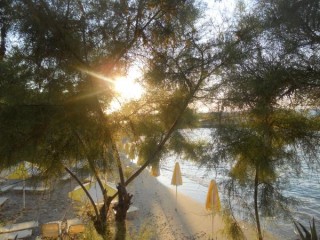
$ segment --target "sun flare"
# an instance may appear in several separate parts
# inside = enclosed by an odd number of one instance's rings
[[[144,93],[144,88],[139,84],[137,80],[141,77],[142,74],[141,71],[137,68],[134,67],[129,70],[127,75],[125,76],[120,76],[118,77],[113,79],[113,83],[114,89],[117,94],[117,97],[112,101],[110,110],[111,112],[119,110],[123,104],[133,100],[138,100]]]
[[[115,78],[114,84],[115,90],[119,95],[120,100],[122,100],[126,101],[139,99],[142,95],[143,93],[143,89],[139,83],[137,83],[135,79],[131,78],[129,76],[127,77],[120,77],[116,79]]]

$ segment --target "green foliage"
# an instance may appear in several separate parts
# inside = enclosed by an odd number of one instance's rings
[[[292,0],[290,1],[261,1],[247,13],[240,12],[238,24],[229,27],[229,36],[222,47],[224,52],[225,60],[225,66],[221,72],[222,105],[226,107],[227,111],[235,110],[242,113],[238,118],[231,121],[227,118],[228,114],[221,114],[221,123],[213,134],[215,144],[211,145],[213,157],[204,160],[218,164],[225,160],[231,168],[229,173],[230,181],[226,182],[231,198],[235,194],[251,195],[245,204],[249,209],[248,214],[253,217],[256,222],[258,233],[258,238],[262,239],[259,215],[272,216],[287,216],[286,211],[290,201],[281,194],[281,190],[286,182],[279,182],[279,176],[288,173],[299,173],[303,156],[309,156],[308,163],[312,163],[319,153],[314,146],[318,145],[319,138],[317,120],[299,109],[319,108],[319,76],[320,62],[315,50],[319,47],[319,39],[314,38],[319,21],[318,2],[312,0],[303,2]],[[295,20],[291,21],[292,15],[295,15]],[[254,215],[252,210],[254,205]]]
[[[234,217],[230,211],[231,210],[224,209],[222,217],[223,217],[223,221],[224,225],[223,233],[228,239],[237,240],[242,240],[246,239],[246,238],[243,232],[239,223]]]
[[[317,240],[319,239],[317,233],[315,223],[315,221],[313,217],[312,224],[312,226],[310,222],[310,226],[309,230],[303,225],[302,224],[298,222],[294,222],[295,226],[298,231],[299,235],[301,239],[302,240]]]
[[[139,153],[138,164],[141,165],[143,164],[150,159],[152,159],[152,162],[150,163],[154,163],[159,162],[160,156],[160,155],[155,156],[152,154],[156,151],[158,139],[154,138],[148,138],[141,144]]]
[[[129,149],[131,156],[139,154],[139,163],[157,165],[170,144],[170,137],[177,129],[194,126],[195,119],[193,112],[189,108],[206,80],[219,63],[218,57],[211,51],[210,44],[200,40],[200,34],[195,27],[201,12],[194,0],[132,1],[67,1],[29,0],[27,1],[7,1],[8,18],[13,23],[7,35],[19,39],[19,44],[12,45],[13,41],[7,41],[9,50],[0,61],[0,93],[0,144],[1,168],[11,166],[22,160],[32,160],[40,165],[45,175],[49,176],[61,174],[65,166],[70,167],[80,160],[88,167],[95,178],[99,178],[99,171],[105,171],[117,164],[120,177],[123,171],[117,148],[124,136],[132,141],[134,148]],[[112,83],[114,77],[126,73],[129,67],[138,63],[144,64],[145,75],[141,81],[147,92],[145,97],[124,107],[123,111],[110,114],[110,106],[117,97]],[[106,220],[106,214],[95,209],[96,219]],[[184,147],[189,155],[194,155],[192,147],[185,142]],[[124,187],[129,183],[120,178],[121,183]],[[147,230],[140,237],[149,238]],[[174,149],[181,143],[172,141]]]
[[[206,141],[195,141],[194,139],[190,139],[187,134],[184,133],[184,130],[179,130],[181,131],[176,131],[172,136],[170,140],[168,145],[168,149],[177,154],[182,158],[185,159],[196,161],[201,155],[207,143]]]
[[[19,164],[19,166],[17,166],[11,174],[7,176],[7,179],[24,179],[30,176],[29,175],[29,174],[27,169],[25,165],[25,164],[21,163],[23,164]]]
[[[126,168],[124,170],[124,175],[127,179],[128,178],[131,176],[135,169],[134,168],[130,166],[126,166]]]

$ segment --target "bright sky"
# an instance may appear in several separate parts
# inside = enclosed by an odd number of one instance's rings
[[[111,112],[119,110],[123,104],[127,102],[132,100],[139,99],[143,94],[145,90],[142,87],[136,80],[143,75],[142,74],[138,66],[134,66],[129,69],[127,76],[123,76],[113,79],[116,92],[120,95],[111,103]],[[238,0],[223,0],[219,1],[213,0],[203,0],[204,3],[207,4],[206,11],[205,15],[207,20],[211,19],[213,24],[217,31],[222,31],[227,25],[227,19],[231,19],[230,18],[233,12],[236,7]],[[243,0],[246,2],[249,0]],[[203,111],[208,111],[207,109]]]
[[[119,95],[116,99],[112,101],[111,106],[111,112],[119,110],[121,107],[121,105],[129,101],[138,99],[143,95],[145,91],[142,87],[137,81],[142,75],[142,73],[138,66],[132,66],[129,70],[126,76],[121,76],[115,79],[113,83],[116,91]]]

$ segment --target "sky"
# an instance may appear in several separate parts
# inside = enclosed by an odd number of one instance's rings
[[[230,20],[237,5],[238,0],[200,0],[199,2],[208,5],[204,8],[206,9],[205,14],[204,20],[199,23],[200,24],[210,21],[214,27],[213,31],[221,31],[225,28],[230,24]],[[120,109],[122,104],[131,100],[138,99],[141,97],[145,90],[135,81],[142,75],[137,66],[135,66],[129,69],[127,76],[120,77],[117,79],[115,79],[115,88],[119,95],[119,97],[112,102],[111,107],[112,108],[110,112],[116,111]],[[202,112],[207,112],[211,110],[210,106],[206,106],[202,104],[197,104],[193,106]]]

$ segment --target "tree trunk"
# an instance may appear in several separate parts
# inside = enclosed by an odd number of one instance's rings
[[[126,238],[126,221],[125,223],[127,211],[129,208],[131,204],[132,195],[128,193],[127,194],[126,188],[125,186],[120,183],[119,183],[117,187],[118,191],[118,202],[113,208],[116,212],[115,216],[116,226],[116,232],[115,239],[118,240],[125,240]]]
[[[104,238],[102,239],[110,239],[109,225],[108,222],[108,214],[111,202],[111,199],[106,199],[108,200],[105,200],[103,205],[100,209],[100,213],[98,217],[94,220],[94,225],[97,232],[98,233]]]
[[[0,61],[2,61],[5,56],[6,50],[6,39],[8,28],[7,30],[6,17],[5,19],[4,17],[0,19],[0,24],[2,21],[2,25],[0,31]]]
[[[262,236],[260,222],[258,208],[258,189],[259,183],[258,168],[256,171],[254,186],[254,201],[255,215],[257,227],[258,234],[258,238],[259,240],[263,240],[263,238]]]
[[[65,166],[65,170],[76,180],[83,190],[89,199],[91,203],[91,204],[95,211],[95,215],[91,216],[91,218],[94,224],[94,226],[96,230],[105,240],[110,239],[110,234],[108,224],[108,213],[109,211],[112,198],[107,195],[107,193],[104,188],[100,190],[103,192],[104,202],[103,206],[99,209],[101,211],[98,211],[97,206],[96,206],[94,201],[87,190],[82,183],[78,178],[71,170],[66,167]]]
[[[116,229],[115,238],[113,239],[118,240],[125,240],[126,238],[126,222],[124,221],[122,222],[116,222]]]
[[[114,209],[116,212],[115,218],[116,222],[124,222],[126,219],[127,210],[128,210],[131,204],[132,195],[128,193],[127,192],[125,186],[124,186],[120,184],[117,186],[118,192],[118,202],[114,207]]]

